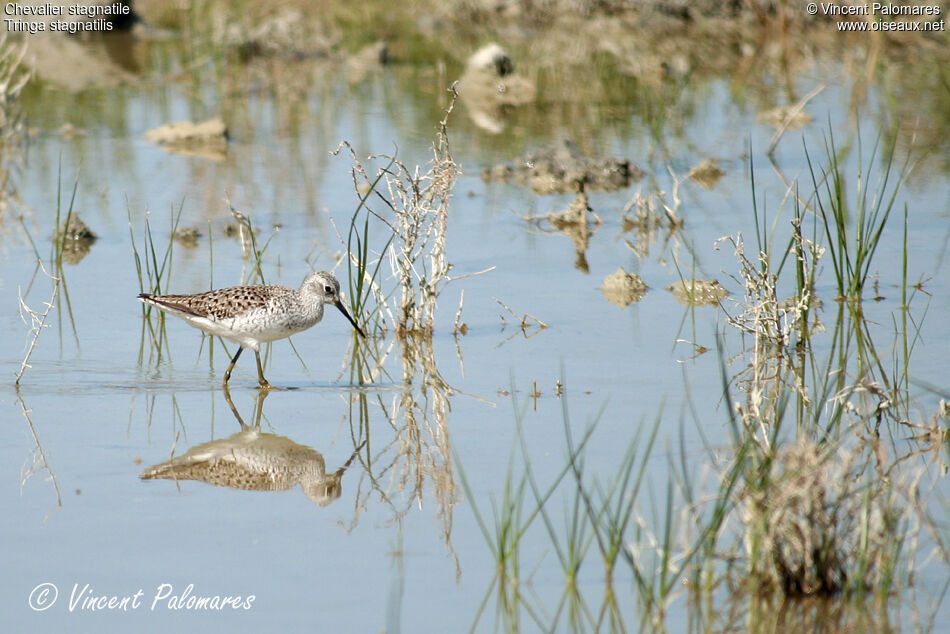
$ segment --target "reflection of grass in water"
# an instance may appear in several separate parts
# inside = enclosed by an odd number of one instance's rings
[[[349,427],[354,447],[360,447],[358,455],[363,471],[356,488],[355,514],[347,529],[356,525],[371,496],[378,495],[379,501],[392,511],[388,523],[398,524],[411,509],[422,505],[425,498],[435,500],[446,546],[458,566],[451,539],[453,521],[452,517],[458,494],[451,458],[448,412],[453,391],[438,374],[431,340],[417,340],[408,338],[403,349],[402,388],[395,393],[389,406],[383,400],[384,392],[369,392],[355,389],[349,397]],[[385,420],[382,429],[386,442],[375,442],[371,433],[372,419]],[[372,348],[381,338],[375,337],[361,344]]]
[[[474,629],[483,616],[492,592],[497,589],[499,614],[511,625],[517,625],[523,609],[542,630],[557,630],[563,619],[594,628],[605,619],[622,628],[622,616],[617,607],[613,586],[617,562],[626,561],[635,579],[634,587],[644,609],[644,616],[661,612],[689,559],[672,560],[677,522],[674,511],[675,492],[672,480],[667,488],[662,520],[650,521],[640,513],[642,492],[646,483],[646,466],[652,453],[660,422],[659,415],[651,425],[639,425],[615,471],[603,484],[586,469],[585,457],[587,444],[595,431],[600,414],[584,430],[578,439],[573,439],[566,401],[563,410],[563,421],[568,454],[566,462],[548,484],[540,485],[535,476],[522,423],[525,409],[519,408],[514,398],[517,444],[511,448],[500,502],[491,501],[491,516],[481,510],[464,470],[459,466],[460,481],[473,513],[498,569],[475,618]],[[544,611],[533,605],[521,590],[531,581],[521,573],[521,543],[539,517],[564,574],[565,589],[557,610],[549,622],[542,621]],[[599,553],[606,585],[603,603],[597,614],[591,611],[581,594],[578,573],[595,543]],[[546,506],[557,491],[566,489],[568,507],[563,530],[557,528]],[[649,435],[641,442],[643,431]]]
[[[44,472],[48,474],[47,480],[51,482],[56,499],[56,505],[49,510],[43,520],[43,526],[52,512],[63,506],[62,497],[56,476],[49,463],[47,455],[41,444],[37,430],[30,415],[32,409],[28,408],[17,383],[17,400],[21,408],[21,412],[27,423],[35,445],[32,462],[28,465],[24,463],[21,473],[20,489],[22,494],[23,489],[28,481],[37,474]]]

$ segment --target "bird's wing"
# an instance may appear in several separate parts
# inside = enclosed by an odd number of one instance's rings
[[[253,285],[219,289],[193,295],[156,295],[142,294],[138,296],[141,300],[167,310],[193,316],[216,319],[226,319],[266,306],[269,301],[286,292],[294,292],[290,289],[283,287]]]

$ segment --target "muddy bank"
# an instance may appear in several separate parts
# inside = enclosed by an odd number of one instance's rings
[[[134,6],[147,22],[183,33],[200,45],[211,44],[228,70],[294,98],[339,65],[353,83],[373,74],[344,67],[365,55],[376,68],[373,43],[384,40],[386,62],[432,69],[441,77],[432,94],[465,77],[474,53],[494,41],[516,65],[516,73],[496,64],[487,81],[470,84],[468,115],[481,130],[492,134],[539,135],[558,129],[574,129],[573,138],[595,138],[606,125],[621,129],[631,121],[614,121],[589,108],[596,103],[639,103],[645,125],[660,128],[667,122],[691,116],[712,82],[728,77],[737,104],[761,114],[794,105],[809,90],[789,80],[831,66],[857,81],[854,106],[872,110],[869,86],[882,83],[907,112],[906,120],[927,130],[918,138],[940,152],[950,141],[949,99],[935,67],[950,62],[950,41],[946,33],[841,33],[831,16],[810,16],[803,7],[778,3],[646,2],[559,0],[543,3],[509,0],[423,1],[397,13],[385,2],[311,4],[295,0],[277,6],[213,0],[207,4],[207,15],[227,16],[218,20],[190,23],[173,0],[142,0]],[[511,111],[545,110],[545,127],[534,129],[535,118],[524,114],[512,124]],[[941,2],[941,17],[950,11],[950,3]],[[822,119],[806,107],[802,115]]]

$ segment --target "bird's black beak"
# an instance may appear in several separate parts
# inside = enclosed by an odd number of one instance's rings
[[[365,339],[367,337],[355,321],[343,306],[342,302],[338,301],[334,304],[352,325],[360,336]]]

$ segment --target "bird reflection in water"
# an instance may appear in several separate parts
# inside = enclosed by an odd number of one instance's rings
[[[299,484],[308,498],[319,506],[327,506],[342,494],[341,480],[343,474],[362,447],[358,447],[344,465],[333,473],[327,474],[323,456],[312,448],[298,444],[286,437],[262,432],[260,426],[262,407],[269,390],[260,390],[257,399],[255,426],[246,425],[232,401],[226,385],[223,392],[230,408],[241,426],[241,431],[229,437],[204,443],[191,448],[185,453],[166,462],[148,468],[139,476],[143,479],[195,480],[242,490],[276,491],[288,490]]]

